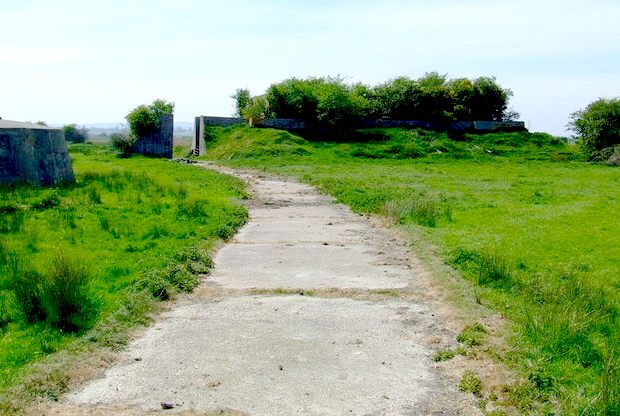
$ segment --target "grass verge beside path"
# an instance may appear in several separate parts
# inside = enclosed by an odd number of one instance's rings
[[[198,283],[197,274],[207,272],[212,263],[209,254],[217,240],[230,238],[245,221],[247,213],[237,201],[245,196],[242,183],[231,177],[169,161],[138,157],[119,159],[107,145],[73,145],[70,150],[77,179],[76,184],[47,189],[37,189],[23,186],[1,189],[0,218],[0,413],[13,414],[36,397],[55,399],[66,387],[68,382],[67,354],[79,354],[97,347],[118,348],[126,341],[127,331],[133,326],[146,323],[158,300],[165,300],[180,292],[189,291]]]
[[[444,262],[455,268],[474,287],[478,301],[490,306],[514,323],[514,332],[509,338],[511,350],[498,358],[518,369],[525,382],[503,387],[507,403],[525,414],[578,414],[591,415],[620,413],[620,319],[620,222],[617,218],[620,199],[620,170],[616,167],[583,163],[575,148],[550,135],[522,133],[466,136],[452,140],[445,134],[416,131],[392,130],[361,132],[355,140],[338,143],[310,142],[285,132],[235,127],[210,131],[208,156],[231,165],[262,169],[294,177],[317,186],[359,212],[384,215],[429,245],[436,246]]]

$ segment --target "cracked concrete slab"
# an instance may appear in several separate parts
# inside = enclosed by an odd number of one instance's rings
[[[424,408],[428,397],[437,389],[434,376],[428,364],[432,353],[421,345],[422,339],[406,323],[412,316],[420,316],[421,307],[400,301],[391,301],[380,304],[342,299],[323,299],[298,296],[288,297],[264,297],[255,296],[228,299],[215,303],[191,303],[165,314],[162,321],[128,349],[125,362],[111,369],[105,376],[68,398],[76,403],[107,404],[128,402],[146,411],[159,409],[161,401],[180,404],[183,409],[231,408],[254,415],[327,414],[403,414]]]
[[[299,243],[279,243],[275,244],[257,243],[247,244],[233,243],[220,250],[215,259],[215,264],[227,264],[226,268],[216,267],[204,284],[208,286],[215,286],[234,289],[257,288],[263,289],[288,288],[356,288],[372,289],[389,288],[406,288],[412,272],[406,266],[390,264],[377,254],[377,250],[365,244],[325,245],[321,243]]]

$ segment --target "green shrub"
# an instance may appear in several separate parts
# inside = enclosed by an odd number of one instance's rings
[[[430,72],[416,80],[401,76],[384,83],[372,87],[361,84],[350,85],[345,83],[342,77],[323,77],[302,79],[292,78],[271,85],[265,94],[268,110],[268,116],[272,117],[301,119],[311,126],[338,128],[346,128],[366,117],[429,121],[443,123],[455,120],[508,120],[519,115],[506,109],[512,92],[499,86],[493,77],[482,77],[472,80],[462,78],[448,81],[446,75]],[[239,88],[232,97],[236,100],[238,113],[243,115],[243,111],[250,107],[249,91]]]
[[[238,117],[244,117],[244,111],[249,105],[251,101],[251,95],[249,89],[241,88],[236,90],[236,92],[229,98],[233,98],[235,101],[235,108],[236,110],[235,115]]]
[[[174,103],[159,99],[155,99],[151,105],[140,105],[127,114],[126,119],[133,135],[138,138],[144,137],[160,127],[161,120],[161,116],[171,114],[174,112]]]
[[[153,298],[160,300],[169,300],[174,292],[174,290],[170,282],[165,278],[164,273],[160,270],[150,270],[145,273],[143,278],[138,281],[138,287],[146,289]]]
[[[580,110],[572,114],[569,126],[577,135],[578,142],[589,159],[593,160],[600,156],[602,152],[615,146],[620,144],[620,98],[613,99],[600,99],[589,104],[585,110]]]
[[[192,274],[207,273],[214,265],[213,261],[207,251],[196,246],[191,246],[188,250],[175,254],[175,260],[185,265]]]
[[[84,128],[79,128],[74,124],[71,124],[63,126],[63,130],[65,138],[65,140],[74,143],[84,143],[87,138],[87,130]]]
[[[167,280],[176,288],[184,292],[191,292],[198,284],[198,280],[196,276],[192,271],[188,269],[187,265],[183,264],[178,264],[167,267],[164,272]]]
[[[113,133],[110,137],[110,141],[113,148],[119,151],[121,157],[128,157],[131,153],[134,146],[137,140],[136,136],[132,134],[120,133]]]
[[[249,125],[251,126],[262,123],[268,116],[268,103],[264,96],[257,97],[252,97],[244,109],[242,110],[241,115],[247,120]]]

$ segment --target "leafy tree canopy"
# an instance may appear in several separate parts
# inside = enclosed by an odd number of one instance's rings
[[[174,103],[159,99],[155,99],[151,105],[140,105],[127,114],[126,119],[133,135],[137,137],[143,137],[160,127],[161,117],[163,115],[173,114],[174,110]]]
[[[418,120],[445,123],[460,120],[479,120],[500,121],[519,117],[516,113],[507,110],[512,92],[498,85],[493,77],[480,77],[472,80],[465,78],[450,80],[444,75],[432,71],[417,79],[402,76],[371,87],[360,83],[352,85],[345,82],[343,77],[325,77],[301,79],[291,78],[271,85],[266,92],[266,116],[270,117],[303,119],[307,124],[336,127],[345,127],[365,118],[388,118],[404,120]],[[238,114],[243,115],[243,109],[250,105],[251,101],[249,90],[240,89],[231,97],[236,100]]]

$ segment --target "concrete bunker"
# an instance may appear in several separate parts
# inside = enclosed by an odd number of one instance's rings
[[[152,157],[172,158],[173,154],[173,141],[174,119],[172,114],[162,114],[159,119],[159,123],[158,127],[152,130],[137,140],[133,147],[133,152]]]
[[[37,186],[47,186],[71,182],[75,179],[62,129],[35,124],[0,119],[0,185],[9,185],[25,183]]]

